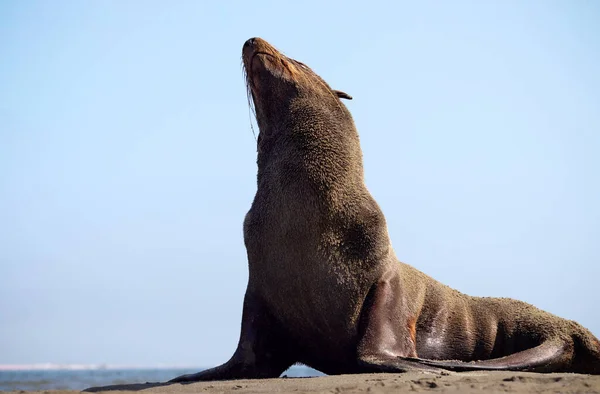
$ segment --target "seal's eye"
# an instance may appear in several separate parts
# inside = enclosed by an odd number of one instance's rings
[[[344,92],[336,90],[333,90],[333,91],[339,98],[343,99],[352,100],[352,96],[351,96]]]

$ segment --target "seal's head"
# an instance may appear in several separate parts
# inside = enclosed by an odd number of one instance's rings
[[[327,83],[303,63],[285,56],[262,38],[251,38],[244,43],[242,55],[246,76],[248,91],[254,105],[258,124],[261,131],[270,123],[280,122],[288,117],[289,112],[294,102],[302,101],[307,102],[318,102],[321,107],[326,103],[333,106],[341,107],[340,98],[351,99],[349,95],[343,92],[331,89]]]

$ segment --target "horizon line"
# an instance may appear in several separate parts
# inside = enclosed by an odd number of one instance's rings
[[[104,370],[127,369],[197,369],[201,370],[202,367],[186,365],[176,365],[163,364],[145,365],[135,365],[113,364],[104,363],[90,364],[79,364],[57,363],[34,363],[30,364],[0,364],[0,371],[12,371],[35,370]]]

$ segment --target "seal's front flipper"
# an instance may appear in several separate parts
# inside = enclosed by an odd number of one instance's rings
[[[182,375],[173,379],[168,381],[168,383],[188,383],[202,381],[230,380],[243,378],[243,364],[239,363],[236,363],[233,358],[229,362],[217,367],[209,369],[193,374]]]
[[[430,360],[415,358],[409,358],[416,362],[435,367],[458,371],[497,370],[529,371],[536,372],[552,372],[556,370],[560,367],[564,367],[565,361],[571,358],[571,356],[566,342],[559,340],[547,341],[536,347],[519,352],[503,357],[494,359],[470,362],[465,362],[456,360],[444,361]]]
[[[168,381],[168,383],[189,383],[203,381],[212,381],[226,380],[249,379],[272,378],[279,377],[287,367],[282,368],[275,365],[255,364],[249,363],[237,356],[237,351],[232,358],[226,363],[222,365],[192,374],[182,375],[173,379]]]
[[[273,378],[278,377],[296,361],[289,343],[283,339],[277,323],[268,312],[259,298],[254,296],[247,291],[244,300],[241,332],[238,346],[234,354],[228,362],[222,365],[193,374],[183,375],[169,381],[171,383],[223,380]]]

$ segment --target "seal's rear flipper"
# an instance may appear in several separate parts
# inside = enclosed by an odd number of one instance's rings
[[[358,368],[357,373],[392,373],[415,372],[432,373],[446,375],[449,372],[441,368],[428,365],[422,362],[428,360],[412,359],[408,359],[400,357],[375,357],[367,357],[359,358],[358,363]]]
[[[470,362],[466,362],[455,360],[443,361],[429,360],[417,358],[406,358],[409,360],[434,367],[457,371],[498,370],[528,371],[541,372],[550,372],[554,371],[556,367],[563,365],[566,359],[570,358],[567,349],[567,343],[558,340],[556,341],[547,341],[536,347],[509,355],[504,357],[494,359]]]
[[[416,344],[416,326],[417,318],[409,316],[400,316],[399,319],[408,322],[404,325],[397,324],[396,320],[388,317],[398,315],[396,311],[403,311],[402,302],[407,298],[402,294],[401,282],[396,271],[390,270],[382,274],[380,280],[371,288],[363,305],[360,328],[361,336],[357,351],[357,373],[376,373],[380,372],[399,373],[412,371],[442,374],[447,372],[434,365],[430,365],[419,359],[408,357],[417,355]]]

